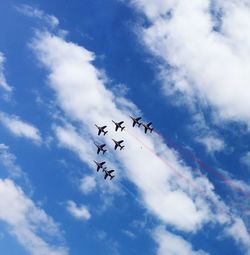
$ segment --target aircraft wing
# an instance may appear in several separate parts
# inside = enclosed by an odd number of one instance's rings
[[[106,172],[104,177],[105,181],[108,176],[108,174]]]
[[[103,126],[102,129],[104,129],[108,126]]]
[[[136,118],[136,122],[137,121],[141,120],[141,117],[137,117],[139,118]]]
[[[150,122],[146,125],[149,127],[152,123],[153,122]]]
[[[135,126],[136,122],[137,121],[133,121],[133,128]]]
[[[116,143],[115,146],[115,151],[117,149],[118,145]]]
[[[98,134],[99,135],[100,135],[102,131],[99,129]]]
[[[116,131],[117,131],[119,126],[117,124],[115,130]]]
[[[100,169],[100,166],[97,166],[97,173]]]
[[[117,124],[120,125],[124,123],[124,121],[122,121]]]
[[[104,144],[99,147],[103,148],[105,147],[105,144]]]
[[[97,150],[97,154],[101,153],[100,152],[100,148],[98,146]]]
[[[107,171],[110,173],[108,174],[110,174],[114,172],[114,170]]]
[[[144,131],[146,135],[148,129],[147,128],[146,126]]]
[[[120,142],[119,140],[119,144],[123,143],[124,141],[125,140],[121,140]]]

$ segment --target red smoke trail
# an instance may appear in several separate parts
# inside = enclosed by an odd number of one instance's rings
[[[200,167],[215,176],[222,181],[232,189],[235,191],[243,193],[246,196],[248,196],[244,190],[240,187],[235,185],[230,179],[228,179],[222,174],[215,169],[209,166],[201,160],[190,150],[184,147],[177,144],[173,139],[169,138],[168,139],[168,144],[169,144],[176,148],[177,150],[182,151],[190,157],[194,162],[198,163]],[[154,132],[158,135],[164,140],[163,136],[157,131]]]

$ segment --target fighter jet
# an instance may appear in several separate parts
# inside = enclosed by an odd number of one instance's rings
[[[120,144],[124,142],[124,140],[117,141],[113,139],[112,140],[114,141],[115,145],[114,149],[116,150],[119,146],[120,150],[121,150],[126,146],[123,146]]]
[[[95,125],[98,129],[98,137],[103,131],[104,137],[108,132],[109,131],[105,131],[105,128],[108,126],[103,126],[101,127],[95,124]]]
[[[150,127],[152,123],[151,121],[150,123],[146,124],[142,123],[143,127],[144,125],[145,131],[144,129],[145,133],[147,133],[147,129],[148,131],[149,129],[151,134],[154,128]]]
[[[139,125],[143,124],[138,121],[141,120],[141,117],[135,118],[131,116],[130,117],[133,121],[133,127],[137,124],[139,128],[141,126]]]
[[[104,165],[106,162],[105,161],[98,163],[100,162],[96,162],[94,159],[95,165],[96,163],[97,169],[96,168],[97,172],[101,169],[105,170],[107,167],[104,167]]]
[[[105,144],[100,145],[95,143],[94,144],[96,145],[97,149],[97,154],[99,154],[101,150],[103,153],[104,154],[107,150],[103,148],[107,145]]]
[[[114,172],[114,170],[105,170],[107,169],[103,170],[105,173],[104,179],[106,179],[109,175],[110,179],[111,180],[116,176],[114,175],[110,174]]]
[[[120,126],[124,123],[124,121],[118,122],[116,122],[112,120],[112,122],[116,125],[115,130],[116,131],[117,131],[119,127],[121,130],[122,132],[125,127],[124,125],[124,127]]]

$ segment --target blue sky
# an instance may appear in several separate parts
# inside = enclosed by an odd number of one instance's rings
[[[165,255],[250,254],[250,235],[249,231],[250,165],[250,114],[248,110],[250,105],[250,83],[249,66],[250,40],[247,35],[250,27],[250,6],[243,0],[233,1],[192,0],[188,3],[178,0],[140,0],[76,1],[5,1],[0,4],[0,117],[0,254],[66,255],[89,254],[148,254]],[[153,122],[154,132],[145,135],[142,128],[133,128],[129,115],[142,116],[142,122]],[[93,160],[106,161],[108,168],[115,169],[115,177],[112,181],[104,180],[102,172],[97,172]],[[97,155],[93,141],[107,143],[108,152],[104,155]],[[125,147],[124,151],[114,151],[111,138],[124,139]],[[107,125],[108,135],[98,137],[94,124]],[[125,131],[115,132],[112,119],[125,122]]]

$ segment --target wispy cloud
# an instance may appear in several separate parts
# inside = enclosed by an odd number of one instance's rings
[[[224,141],[215,136],[211,135],[208,136],[198,137],[196,140],[200,143],[204,145],[207,151],[210,153],[222,151],[225,147]]]
[[[41,138],[39,130],[31,124],[23,121],[18,116],[12,115],[7,115],[6,113],[0,112],[0,122],[13,134],[19,137],[24,137],[33,141],[39,143],[41,142]]]
[[[4,66],[5,58],[3,53],[1,51],[0,54],[0,87],[6,91],[6,92],[10,92],[12,91],[12,87],[8,84],[4,73]]]
[[[177,255],[175,254],[184,255],[209,255],[206,252],[201,250],[195,251],[190,243],[184,240],[181,236],[175,235],[167,231],[162,227],[158,227],[154,232],[153,237],[154,235],[154,238],[158,244],[158,246],[157,255]]]
[[[227,171],[220,169],[218,173],[221,175],[221,179],[230,187],[231,187],[232,191],[235,191],[235,194],[242,195],[246,195],[244,196],[249,197],[250,193],[250,184],[249,184],[245,181],[244,180],[240,180],[235,177]]]
[[[242,156],[240,160],[241,162],[242,163],[248,167],[250,168],[250,152],[248,152],[243,156]]]
[[[25,15],[29,17],[38,19],[44,22],[48,25],[53,28],[58,26],[59,24],[59,20],[53,15],[46,14],[43,10],[37,8],[29,5],[23,4],[22,5],[18,5],[16,6],[16,10]]]
[[[14,155],[9,151],[9,147],[6,145],[1,143],[0,146],[0,154],[1,164],[7,169],[9,176],[14,177],[19,177],[23,176],[23,172],[21,168],[15,163],[16,159],[15,155]]]
[[[85,176],[81,179],[80,184],[80,190],[85,194],[89,193],[94,190],[96,186],[96,182],[94,177],[92,176]]]
[[[234,236],[237,243],[241,246],[242,246],[246,253],[246,254],[250,254],[250,235],[244,223],[241,218],[236,218],[234,221],[233,225],[232,225],[226,229],[226,231],[229,235]]]
[[[202,112],[200,112],[192,115],[192,124],[188,126],[189,131],[193,134],[194,138],[195,141],[201,144],[206,148],[207,152],[211,154],[225,150],[227,146],[226,145],[224,140],[218,135],[216,131],[209,127],[209,123],[205,118]]]
[[[87,206],[81,204],[78,206],[74,201],[70,200],[68,201],[67,202],[67,207],[66,207],[69,213],[75,218],[79,220],[83,220],[85,221],[90,219],[91,217],[91,215]]]
[[[51,217],[46,214],[43,210],[37,207],[31,199],[26,196],[20,187],[15,184],[12,180],[8,179],[0,179],[0,219],[6,223],[10,226],[10,231],[24,247],[29,253],[36,255],[42,255],[46,254],[51,255],[64,255],[68,254],[66,247],[60,246],[56,240],[56,244],[51,244],[44,240],[44,237],[42,237],[41,233],[51,237],[60,238],[61,235],[58,226]]]

